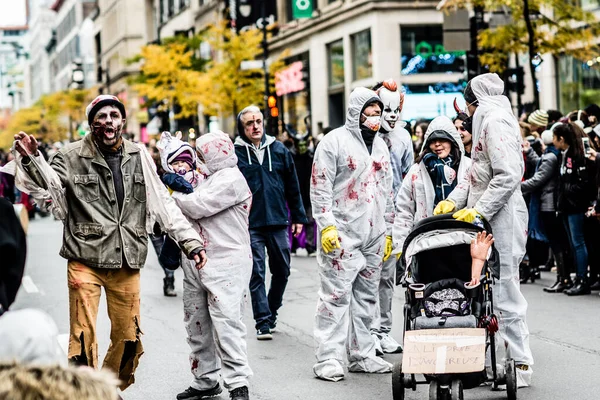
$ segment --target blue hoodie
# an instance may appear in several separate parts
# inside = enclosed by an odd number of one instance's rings
[[[264,134],[258,150],[245,135],[239,114],[237,118],[238,137],[235,142],[235,149],[238,160],[238,167],[246,179],[253,196],[252,205],[249,219],[250,229],[273,227],[284,227],[290,225],[286,203],[290,211],[292,223],[308,224],[301,197],[298,180],[292,155],[282,143],[276,141],[274,137]],[[260,156],[262,163],[258,160]]]

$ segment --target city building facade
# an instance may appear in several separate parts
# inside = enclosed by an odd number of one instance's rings
[[[96,74],[100,92],[116,95],[126,105],[127,121],[126,132],[137,140],[147,141],[145,129],[148,120],[147,113],[142,109],[143,99],[140,99],[130,83],[130,78],[139,72],[140,67],[139,63],[132,63],[131,59],[140,53],[142,47],[150,42],[155,41],[157,36],[154,0],[98,0],[98,10],[94,20],[94,56],[97,67]]]

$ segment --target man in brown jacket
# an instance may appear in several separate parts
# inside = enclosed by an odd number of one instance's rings
[[[143,350],[140,338],[140,271],[146,260],[148,242],[147,227],[151,225],[147,215],[157,215],[156,208],[161,208],[159,219],[164,228],[177,242],[188,258],[195,260],[197,268],[202,268],[206,262],[203,242],[168,195],[162,197],[160,202],[152,201],[147,194],[158,178],[154,171],[145,167],[143,150],[121,136],[125,121],[125,107],[115,96],[100,95],[86,109],[91,132],[81,140],[64,146],[52,159],[49,168],[38,151],[38,145],[33,137],[22,132],[15,136],[15,148],[19,155],[17,159],[24,174],[16,181],[23,180],[30,186],[42,193],[49,188],[49,181],[62,194],[61,201],[66,209],[62,218],[64,223],[63,242],[60,255],[68,260],[68,275],[70,322],[69,360],[73,363],[97,367],[96,319],[102,286],[107,294],[108,315],[111,321],[111,342],[104,361],[104,366],[114,371],[122,382],[121,390],[134,383],[134,373]]]

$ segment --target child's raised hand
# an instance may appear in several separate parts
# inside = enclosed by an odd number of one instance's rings
[[[477,233],[476,238],[471,241],[470,251],[472,259],[477,260],[481,260],[486,261],[488,253],[491,246],[494,242],[493,235],[484,231]]]

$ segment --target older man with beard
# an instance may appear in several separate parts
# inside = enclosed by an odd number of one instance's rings
[[[140,321],[140,271],[146,260],[148,242],[147,227],[152,225],[146,215],[156,216],[162,226],[178,243],[187,256],[200,268],[207,262],[202,240],[169,196],[154,170],[146,165],[152,164],[149,154],[133,143],[121,137],[125,121],[125,107],[115,96],[100,95],[85,109],[92,132],[79,141],[66,145],[54,155],[49,166],[39,152],[36,140],[22,131],[14,137],[18,163],[16,181],[27,187],[34,197],[44,198],[44,193],[54,190],[51,200],[64,204],[64,219],[63,242],[60,255],[68,260],[67,270],[69,294],[70,321],[69,360],[75,364],[97,367],[98,361],[96,322],[101,290],[104,286],[111,325],[110,343],[103,365],[118,374],[123,390],[134,382],[134,373],[142,353]],[[147,185],[159,191],[159,200],[147,196]]]

